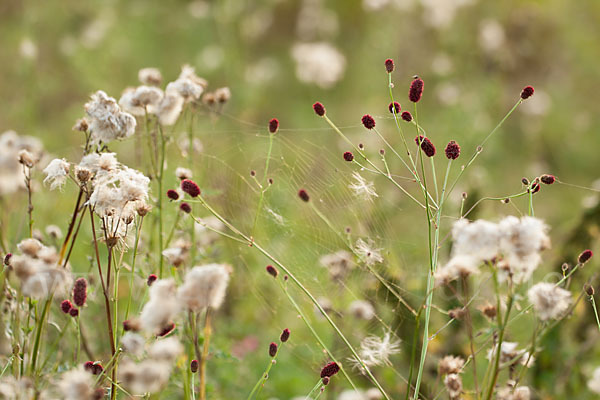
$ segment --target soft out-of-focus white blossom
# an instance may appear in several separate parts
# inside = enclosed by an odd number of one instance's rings
[[[572,300],[572,293],[551,283],[541,282],[532,287],[528,292],[528,297],[530,302],[533,306],[539,318],[543,321],[551,319],[559,319],[564,316],[570,305]]]
[[[177,293],[178,301],[186,308],[194,311],[198,311],[208,307],[215,309],[219,308],[223,302],[229,280],[229,274],[228,269],[225,265],[217,264],[210,264],[202,266],[197,266],[191,269],[186,275],[183,283],[180,287]]]
[[[319,263],[327,269],[332,279],[337,280],[345,278],[354,265],[352,254],[344,250],[341,250],[334,253],[325,255],[320,258]]]
[[[41,142],[36,138],[28,136],[22,136],[13,131],[6,131],[0,135],[0,196],[11,194],[25,187],[25,176],[23,171],[23,167],[19,162],[18,155],[20,151],[26,150],[31,154],[35,162],[39,161],[42,156],[43,148]]]
[[[492,53],[499,51],[505,43],[505,34],[504,29],[500,23],[497,20],[487,19],[482,21],[481,22],[479,28],[479,43],[481,47],[485,52]]]
[[[150,288],[149,293],[150,300],[144,306],[140,315],[140,320],[142,328],[147,331],[155,334],[162,331],[175,317],[177,313],[181,310],[180,304],[176,297],[177,289],[175,283],[171,278],[154,282]]]
[[[322,88],[331,88],[343,77],[346,66],[346,58],[341,52],[330,44],[325,42],[318,42],[316,43],[300,43],[293,46],[292,51],[292,56],[296,63],[296,76],[302,82],[315,84]]]
[[[365,320],[370,320],[375,317],[375,310],[373,306],[370,302],[363,300],[356,300],[349,304],[348,313],[357,318]]]
[[[94,389],[94,380],[92,374],[84,370],[83,366],[66,372],[62,375],[58,385],[63,396],[62,399],[67,400],[91,400]]]
[[[22,254],[13,255],[10,259],[10,265],[14,273],[21,283],[21,291],[25,296],[37,299],[45,298],[52,294],[63,295],[67,292],[71,285],[72,279],[69,268],[63,268],[63,266],[58,264],[59,260],[59,256],[54,248],[45,246],[36,239],[29,238],[22,241],[18,244],[18,248]]]
[[[145,68],[139,70],[138,74],[138,78],[140,82],[144,85],[149,86],[157,86],[161,84],[162,80],[162,75],[160,71],[156,68],[149,67]]]
[[[600,394],[600,367],[597,367],[593,372],[592,376],[590,380],[588,380],[587,385],[590,390],[591,391],[597,394]]]
[[[460,9],[476,2],[476,0],[420,0],[420,2],[423,7],[423,20],[430,27],[441,30],[450,27]]]

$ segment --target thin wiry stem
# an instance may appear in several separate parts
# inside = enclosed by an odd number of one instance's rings
[[[251,232],[251,236],[254,235],[264,199],[265,192],[268,190],[267,180],[269,167],[273,145],[273,139],[275,134],[269,132],[269,144],[263,177],[262,183],[259,184],[261,190],[256,212]]]
[[[309,299],[314,305],[323,315],[327,321],[361,365],[373,383],[382,394],[386,400],[390,400],[390,398],[370,370],[364,363],[354,348],[345,336],[331,318],[325,311],[312,294],[296,277],[287,267],[256,242],[233,226],[230,222],[225,219],[217,212],[201,197],[199,197],[201,204],[216,217],[235,233],[245,240],[249,246],[256,249],[280,268]]]
[[[418,204],[421,208],[425,208],[425,205],[424,205],[416,199],[409,193],[397,182],[390,176],[384,172],[378,167],[371,162],[366,156],[363,151],[354,145],[341,131],[325,114],[323,117],[326,121],[334,130],[343,139],[363,158],[372,168],[391,182],[412,200]]]

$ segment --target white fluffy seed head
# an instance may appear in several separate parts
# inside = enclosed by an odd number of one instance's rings
[[[187,273],[183,284],[179,289],[177,295],[179,301],[185,308],[196,311],[209,307],[216,309],[220,307],[224,300],[229,279],[228,267],[220,264],[210,264],[202,266],[196,266]]]
[[[83,367],[79,367],[79,368],[71,370],[63,374],[58,384],[59,388],[63,395],[65,400],[88,400],[92,398],[93,388],[93,379],[91,374],[83,369]]]
[[[43,171],[46,175],[46,178],[44,179],[44,183],[49,183],[51,190],[62,187],[66,181],[68,173],[70,168],[70,164],[63,159],[53,159]]]
[[[159,333],[162,329],[174,319],[176,315],[181,309],[179,303],[176,298],[177,290],[175,283],[172,279],[165,279],[154,282],[150,288],[149,293],[150,300],[143,307],[140,317],[140,322],[143,329],[151,333],[155,334]]]
[[[557,320],[564,316],[570,305],[572,300],[571,292],[561,288],[552,283],[542,282],[533,286],[528,292],[528,297],[530,302],[533,306],[540,320],[545,321],[552,319]]]

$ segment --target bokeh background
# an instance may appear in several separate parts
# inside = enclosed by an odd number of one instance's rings
[[[403,392],[411,345],[412,323],[385,291],[359,271],[343,286],[330,281],[317,259],[342,247],[330,230],[294,196],[299,187],[305,187],[340,230],[348,226],[356,237],[372,237],[384,251],[383,274],[402,288],[413,305],[422,299],[427,256],[425,223],[417,208],[382,179],[374,179],[379,196],[373,203],[354,198],[348,188],[352,169],[340,156],[348,148],[310,109],[314,100],[324,102],[329,116],[354,140],[375,156],[382,144],[359,124],[365,112],[376,117],[378,129],[400,146],[387,106],[390,100],[383,60],[395,59],[394,94],[402,106],[412,111],[406,95],[413,74],[425,80],[425,95],[419,106],[419,119],[440,151],[450,139],[458,141],[467,157],[512,106],[524,85],[534,85],[536,93],[509,119],[485,147],[477,162],[453,193],[443,233],[458,214],[461,192],[468,192],[467,207],[483,196],[500,197],[521,191],[521,178],[554,173],[562,183],[544,188],[536,197],[536,215],[549,222],[553,244],[537,279],[559,271],[562,262],[572,262],[581,248],[597,249],[599,209],[598,202],[600,71],[600,1],[371,0],[79,1],[0,1],[0,131],[11,130],[40,138],[49,154],[77,162],[84,137],[71,129],[89,95],[100,88],[117,99],[125,87],[137,85],[137,71],[144,67],[158,67],[167,83],[176,78],[183,64],[190,64],[214,88],[228,86],[233,95],[220,114],[199,113],[194,128],[204,147],[195,158],[195,176],[220,210],[244,229],[251,228],[258,198],[249,178],[250,169],[262,176],[267,148],[266,122],[274,116],[281,121],[270,174],[275,182],[256,236],[295,269],[316,296],[329,298],[338,320],[356,345],[367,332],[381,334],[385,328],[379,321],[359,322],[344,313],[349,302],[362,297],[376,304],[377,315],[403,339],[403,352],[393,358],[394,370],[384,369],[376,373],[395,396]],[[263,393],[282,400],[306,394],[315,383],[320,365],[327,361],[278,288],[264,276],[265,259],[232,243],[222,243],[203,256],[208,261],[229,262],[234,268],[229,298],[215,330],[218,352],[209,370],[212,398],[241,398],[253,385],[268,361],[265,347],[286,326],[293,330],[293,341],[283,351]],[[599,366],[598,335],[588,303],[583,302],[563,328],[552,332],[542,344],[543,351],[527,379],[538,398],[593,398],[584,387],[592,368]],[[36,225],[41,229],[50,223],[66,228],[76,188],[53,193],[41,187],[34,199]],[[26,197],[21,192],[1,201],[8,241],[15,244],[24,232]],[[435,361],[444,354],[465,352],[456,326],[444,330],[433,343],[426,394],[435,393]],[[470,216],[494,219],[526,211],[526,203],[489,201],[476,208]],[[186,165],[177,145],[186,126],[178,124],[170,135],[168,169]],[[135,141],[129,140],[114,146],[120,160],[135,167]],[[74,270],[84,274],[89,270],[86,236],[73,259]],[[350,356],[316,315],[313,322],[344,359]],[[526,343],[532,319],[523,319],[510,339]],[[157,261],[148,254],[143,269],[152,273]],[[448,318],[437,313],[431,326],[440,328]],[[328,396],[341,392],[346,384],[341,380]],[[391,160],[392,169],[405,176],[400,164]],[[365,389],[371,385],[355,371],[358,380]],[[173,187],[177,181],[173,174],[167,178]],[[312,306],[301,300],[308,313]],[[438,172],[446,165],[440,158]]]

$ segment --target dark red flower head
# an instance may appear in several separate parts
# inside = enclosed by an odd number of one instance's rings
[[[320,376],[322,377],[320,378],[330,377],[336,374],[340,371],[340,369],[339,365],[335,362],[330,362],[322,368]]]
[[[413,121],[412,120],[412,116],[410,112],[408,111],[403,111],[401,115],[401,117],[404,121],[409,122]]]
[[[196,197],[200,195],[201,191],[198,185],[193,181],[188,179],[185,179],[181,181],[181,189],[186,193],[192,197]]]
[[[545,184],[549,185],[553,184],[556,180],[555,176],[547,174],[545,174],[540,177],[541,182]]]
[[[60,305],[61,309],[63,313],[68,314],[73,307],[71,302],[68,300],[63,300]]]
[[[158,278],[156,274],[150,274],[147,279],[147,285],[150,286],[155,282]]]
[[[11,257],[12,257],[12,253],[7,253],[5,256],[3,261],[4,265],[9,266]]]
[[[197,372],[199,368],[199,364],[198,360],[195,359],[191,361],[190,365],[190,369],[192,373],[196,373]]]
[[[179,199],[179,194],[176,190],[170,189],[168,190],[167,191],[167,197],[172,200],[174,200],[174,201]]]
[[[278,276],[278,270],[272,265],[267,265],[266,267],[266,271],[272,276],[275,278]]]
[[[391,59],[386,59],[385,62],[385,66],[387,73],[389,73],[393,72],[394,68],[394,61]]]
[[[343,155],[344,160],[350,162],[354,160],[354,156],[352,152],[346,151]]]
[[[298,191],[298,195],[303,201],[307,202],[311,199],[310,198],[306,190],[305,189],[301,189]]]
[[[182,211],[189,214],[192,210],[190,204],[186,202],[182,202],[179,207],[181,211]]]
[[[313,109],[317,115],[322,117],[323,116],[325,115],[325,107],[319,102],[315,102],[313,105]]]
[[[415,136],[415,141],[418,145],[420,142],[420,146],[423,151],[427,157],[431,157],[435,155],[436,151],[435,147],[429,138],[422,136],[424,135],[420,135],[416,137]]]
[[[454,160],[458,158],[460,154],[460,146],[453,140],[448,143],[448,144],[445,149],[445,153],[447,158],[451,160]]]
[[[588,250],[585,250],[579,255],[578,260],[579,264],[584,264],[589,261],[592,257],[593,256],[593,252],[591,250],[587,249]]]
[[[276,133],[279,127],[279,122],[277,118],[274,118],[269,121],[269,132],[274,134],[275,133]]]
[[[84,363],[84,369],[94,375],[98,375],[102,373],[103,372],[103,368],[101,364],[97,362],[95,363],[91,361],[88,361]]]
[[[282,343],[286,342],[289,339],[290,335],[290,330],[287,328],[283,330],[281,334],[280,339]]]
[[[531,86],[526,86],[522,91],[520,96],[521,96],[522,99],[526,99],[530,97],[534,94],[534,88]]]
[[[76,317],[79,315],[79,310],[76,308],[74,307],[69,310],[69,315],[75,318]]]
[[[73,290],[73,299],[75,304],[80,307],[83,307],[86,301],[87,297],[87,282],[85,278],[78,278],[75,282]]]
[[[322,377],[322,382],[324,386],[327,386],[329,384],[330,380],[330,378],[328,377],[324,377],[323,379]]]
[[[272,342],[271,342],[269,346],[269,355],[274,358],[277,353],[277,351],[278,347],[276,343]]]
[[[371,115],[367,114],[366,114],[362,117],[361,121],[365,128],[369,129],[373,129],[375,126],[375,121]]]
[[[389,112],[393,114],[398,114],[400,113],[401,107],[399,103],[397,102],[391,102],[388,106]]]
[[[540,191],[541,187],[540,183],[538,182],[537,182],[532,185],[531,193],[534,194]]]
[[[412,81],[409,91],[409,100],[415,103],[419,102],[421,98],[424,86],[424,84],[423,80],[417,77],[417,78]]]
[[[175,326],[176,326],[174,322],[170,322],[165,325],[156,336],[158,337],[162,337],[166,336],[172,332],[175,328]]]

